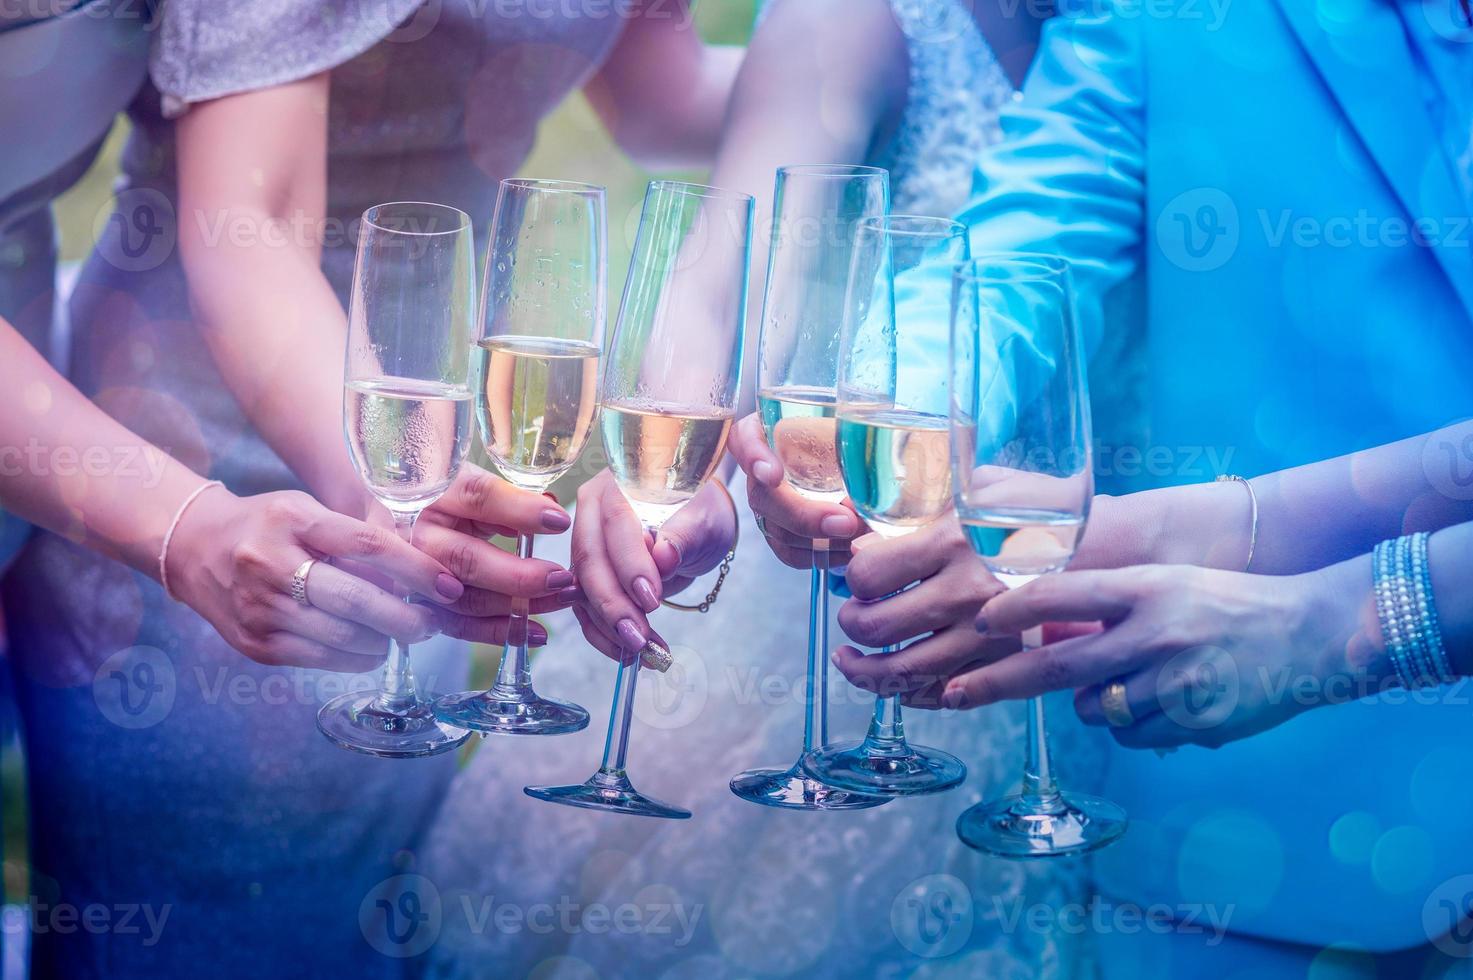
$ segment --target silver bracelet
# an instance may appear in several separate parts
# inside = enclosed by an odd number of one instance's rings
[[[1223,474],[1216,477],[1216,482],[1234,482],[1241,483],[1247,490],[1250,502],[1250,534],[1247,552],[1247,558],[1243,567],[1244,573],[1250,570],[1255,551],[1259,525],[1259,505],[1255,490],[1251,482],[1242,476],[1231,474]]]
[[[170,586],[167,571],[167,557],[171,541],[184,514],[200,495],[212,487],[223,486],[220,481],[207,481],[199,486],[187,496],[176,511],[163,539],[159,556],[159,577],[167,598],[178,601]]]

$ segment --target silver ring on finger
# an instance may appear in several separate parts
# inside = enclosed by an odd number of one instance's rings
[[[308,606],[312,605],[307,595],[307,578],[313,566],[319,561],[315,558],[308,558],[293,572],[291,584],[291,596],[299,605]]]
[[[763,534],[764,538],[768,536],[765,517],[761,514],[754,514],[754,520],[759,532]]]

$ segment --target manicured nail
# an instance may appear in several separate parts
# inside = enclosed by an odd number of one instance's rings
[[[580,588],[575,585],[564,589],[557,594],[556,599],[559,604],[564,606],[571,605],[579,601],[582,597],[582,592]]]
[[[635,578],[632,584],[635,593],[643,609],[647,614],[659,608],[660,601],[651,584],[647,579],[641,576]]]
[[[547,590],[552,591],[561,590],[573,585],[575,581],[575,577],[570,571],[559,569],[552,572],[547,576],[546,583]]]
[[[776,469],[770,462],[763,460],[759,460],[753,464],[753,474],[759,482],[765,485],[772,485],[777,479]]]
[[[528,627],[528,644],[535,646],[545,645],[548,639],[547,629],[535,621],[530,621]]]
[[[963,689],[950,687],[945,690],[941,700],[944,707],[950,709],[957,709],[963,706],[965,702],[965,693]]]
[[[662,673],[666,672],[673,663],[673,657],[670,651],[655,640],[650,640],[641,651],[640,660],[642,665]]]
[[[436,591],[444,599],[452,602],[459,599],[464,593],[465,589],[463,584],[453,576],[447,573],[438,573],[436,580]]]
[[[560,533],[571,527],[572,519],[566,512],[560,509],[548,508],[543,511],[541,517],[542,528],[547,531],[553,533]]]
[[[647,641],[645,637],[633,620],[627,618],[619,621],[616,627],[616,632],[621,640],[625,652],[640,651],[646,645]]]
[[[854,533],[858,529],[855,520],[851,515],[835,515],[826,516],[821,522],[820,527],[824,535],[831,537],[846,537]]]

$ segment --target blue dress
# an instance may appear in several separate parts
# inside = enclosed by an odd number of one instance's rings
[[[39,975],[72,977],[399,976],[409,963],[377,915],[381,883],[416,869],[421,842],[455,772],[455,755],[408,762],[366,758],[330,746],[313,727],[318,704],[364,678],[256,665],[225,645],[208,624],[144,577],[51,534],[39,534],[13,567],[3,589],[29,770],[34,906],[104,907],[116,921],[130,908],[129,928],[36,930],[33,963]],[[619,33],[617,17],[501,17],[498,5],[433,4],[435,17],[414,16],[418,1],[308,3],[301,0],[170,0],[154,46],[151,88],[136,102],[115,208],[72,296],[72,380],[106,410],[189,465],[244,494],[295,487],[298,481],[257,435],[223,385],[196,330],[174,245],[175,196],[172,113],[196,101],[334,70],[329,122],[329,228],[347,228],[369,203],[428,198],[461,207],[485,230],[499,177],[514,173],[534,139],[536,123],[600,64]],[[429,689],[462,687],[467,659],[455,643],[426,643],[415,650],[416,676]],[[344,298],[354,258],[351,240],[331,235],[321,265]]]

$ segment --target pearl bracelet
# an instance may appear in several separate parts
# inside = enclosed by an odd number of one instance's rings
[[[1374,589],[1378,618],[1391,662],[1403,687],[1413,689],[1450,683],[1455,679],[1447,655],[1432,593],[1427,533],[1420,532],[1379,543],[1373,553]]]

